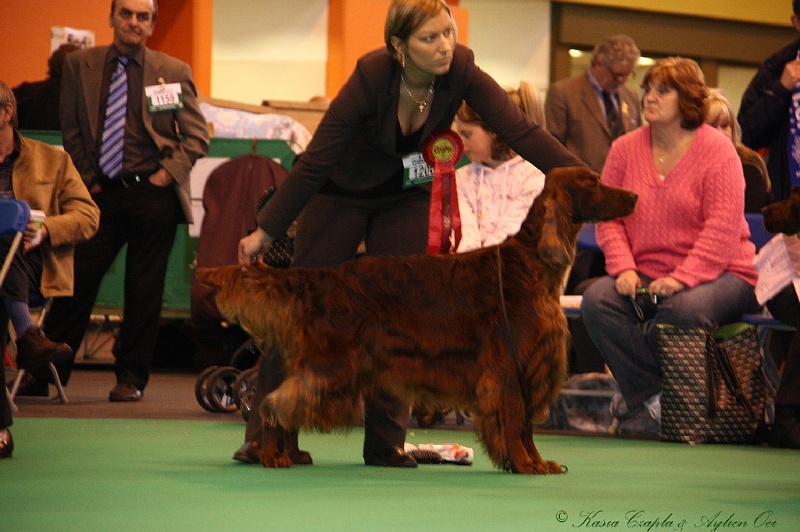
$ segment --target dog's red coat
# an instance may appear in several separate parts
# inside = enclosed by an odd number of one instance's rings
[[[517,473],[561,473],[558,463],[542,460],[531,438],[535,419],[542,417],[559,392],[566,375],[567,324],[559,302],[562,279],[572,260],[577,233],[583,221],[610,219],[632,213],[637,198],[633,192],[600,184],[599,176],[584,168],[561,168],[548,173],[543,193],[536,199],[518,234],[498,246],[458,255],[360,258],[329,269],[276,269],[260,266],[245,268],[237,266],[197,270],[198,279],[217,290],[217,303],[223,315],[244,327],[263,349],[277,350],[285,359],[286,378],[282,385],[266,397],[261,409],[265,425],[293,430],[310,427],[325,432],[340,426],[351,426],[361,421],[360,396],[378,388],[404,401],[442,409],[453,408],[471,412],[479,437],[495,466]],[[273,437],[265,437],[261,461],[269,467],[286,467],[290,462]]]

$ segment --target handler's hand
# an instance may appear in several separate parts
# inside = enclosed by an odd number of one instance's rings
[[[240,265],[250,265],[255,263],[259,256],[266,252],[269,248],[273,240],[268,234],[258,227],[254,232],[242,238],[239,243],[238,248],[238,261]]]
[[[629,297],[635,297],[637,289],[641,286],[641,281],[636,271],[631,269],[632,270],[625,270],[619,274],[615,281],[615,287],[618,293],[621,295]]]

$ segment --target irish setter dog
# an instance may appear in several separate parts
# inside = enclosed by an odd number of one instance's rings
[[[223,316],[241,325],[263,350],[277,350],[285,359],[286,380],[266,397],[260,409],[266,429],[314,429],[324,432],[362,422],[361,395],[378,388],[404,401],[441,409],[460,409],[470,411],[480,440],[495,466],[516,473],[535,474],[562,473],[560,464],[542,459],[533,442],[533,424],[542,418],[559,392],[566,375],[567,324],[559,302],[562,279],[574,256],[574,246],[581,223],[622,217],[632,212],[638,196],[630,191],[601,184],[598,175],[582,167],[556,169],[547,174],[544,190],[534,203],[518,234],[498,246],[457,255],[359,258],[332,268],[308,269],[230,266],[196,271],[200,281],[216,290],[216,302]],[[265,430],[261,462],[268,467],[288,467],[292,460],[281,451],[274,430]]]
[[[800,230],[800,186],[794,186],[788,199],[770,204],[762,209],[762,213],[764,216],[764,225],[767,230],[773,233],[783,233],[788,235],[797,234]]]

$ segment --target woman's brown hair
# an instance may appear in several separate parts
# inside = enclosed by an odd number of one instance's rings
[[[660,84],[676,90],[679,96],[679,108],[681,115],[681,126],[685,129],[696,129],[705,122],[707,112],[706,101],[708,92],[702,71],[699,66],[694,60],[678,57],[670,57],[657,61],[646,73],[640,87],[646,92],[652,89],[654,85]]]

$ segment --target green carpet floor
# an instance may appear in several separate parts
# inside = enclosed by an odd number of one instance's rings
[[[748,446],[698,446],[588,437],[537,435],[536,441],[543,456],[569,466],[568,474],[552,476],[525,476],[505,474],[493,468],[470,432],[409,430],[409,443],[460,443],[476,449],[473,466],[429,465],[409,470],[364,467],[361,460],[362,429],[347,434],[301,435],[302,447],[312,452],[315,466],[273,470],[233,463],[231,456],[243,436],[241,424],[197,421],[34,418],[18,418],[12,428],[17,447],[13,459],[0,461],[0,530],[19,531],[80,530],[192,530],[301,530],[440,531],[497,530],[568,531],[585,529],[702,530],[761,529],[787,531],[800,531],[800,452]]]

